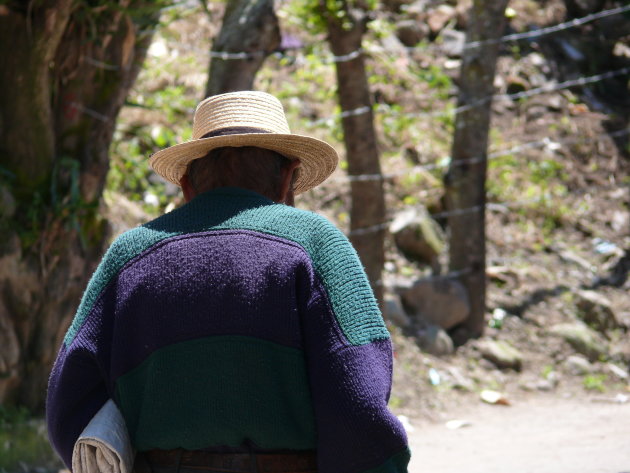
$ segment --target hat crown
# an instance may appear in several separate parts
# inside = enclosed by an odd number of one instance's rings
[[[198,139],[209,133],[215,132],[221,129],[239,127],[259,129],[263,132],[272,133],[291,134],[281,102],[275,97],[267,93],[255,91],[246,91],[222,94],[210,97],[201,102],[195,111],[192,138]]]

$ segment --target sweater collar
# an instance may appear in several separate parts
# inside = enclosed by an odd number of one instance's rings
[[[195,197],[190,203],[198,202],[203,204],[225,198],[234,198],[245,201],[246,200],[257,205],[272,205],[276,203],[268,198],[254,191],[238,187],[221,187],[203,193]]]

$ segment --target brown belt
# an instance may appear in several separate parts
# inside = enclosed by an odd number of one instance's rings
[[[218,453],[202,451],[192,451],[180,449],[174,450],[153,450],[140,453],[134,469],[136,473],[193,473],[202,471],[207,472],[236,473],[317,473],[316,456],[313,451],[301,452],[275,453]],[[143,468],[141,463],[146,463]]]

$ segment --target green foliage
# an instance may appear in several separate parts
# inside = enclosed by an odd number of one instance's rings
[[[548,379],[550,375],[554,372],[554,368],[553,365],[545,365],[541,371],[541,375],[546,379]]]
[[[353,9],[361,9],[365,11],[370,11],[375,10],[378,4],[378,0],[304,0],[297,2],[289,2],[285,11],[287,16],[292,18],[308,31],[312,34],[319,34],[324,33],[327,29],[327,19],[336,20],[344,29],[352,29],[353,22],[348,13]]]
[[[396,409],[404,406],[404,403],[402,399],[394,395],[393,394],[390,398],[388,405],[391,409]]]
[[[80,240],[83,249],[87,249],[100,243],[104,230],[104,221],[98,212],[98,201],[88,202],[81,195],[79,183],[80,177],[80,164],[78,160],[66,156],[56,159],[49,181],[51,187],[33,192],[28,201],[18,201],[14,219],[9,222],[4,222],[0,225],[3,229],[7,226],[18,234],[24,251],[42,251],[38,244],[51,242],[55,241],[62,228],[69,232],[75,231]],[[9,193],[13,193],[12,180],[0,178],[0,185],[4,179],[6,189]]]
[[[142,202],[149,193],[157,199],[157,205],[153,203],[143,204],[144,210],[151,215],[161,214],[169,203],[169,198],[166,193],[166,184],[154,175],[149,165],[149,157],[157,151],[181,142],[190,140],[192,136],[191,118],[201,92],[179,81],[181,70],[199,70],[198,58],[193,55],[188,55],[173,61],[165,61],[163,57],[149,57],[139,80],[151,86],[143,88],[137,88],[128,96],[127,105],[130,110],[134,109],[138,112],[161,117],[157,123],[153,120],[128,121],[123,117],[118,124],[110,150],[110,170],[107,177],[106,189],[125,195],[130,201]],[[174,8],[168,12],[174,18],[179,18]],[[167,127],[159,123],[169,123]]]
[[[604,392],[606,389],[605,383],[607,379],[607,374],[588,374],[583,379],[583,385],[587,390],[591,390],[595,391]]]
[[[151,128],[147,126],[135,127],[124,132],[118,131],[112,147],[110,169],[107,180],[107,189],[124,194],[131,200],[138,202],[143,202],[145,193],[150,192],[157,196],[162,209],[168,204],[165,192],[165,184],[159,180],[151,181],[152,170],[150,169],[148,157],[156,151],[174,144],[176,138],[172,130],[159,126],[155,126]]]
[[[22,407],[7,407],[0,405],[0,473],[11,473],[21,471],[29,471],[35,468],[42,468],[47,471],[57,471],[63,466],[52,450],[48,441],[43,420],[32,418],[28,410]]]
[[[416,74],[419,80],[426,82],[437,97],[442,100],[448,99],[451,90],[453,86],[451,78],[444,73],[443,69],[433,64],[426,68],[417,68]]]

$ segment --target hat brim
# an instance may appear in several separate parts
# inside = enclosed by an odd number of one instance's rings
[[[262,133],[248,133],[219,136],[200,139],[178,144],[159,151],[150,158],[150,164],[157,173],[167,180],[179,186],[181,179],[185,173],[190,162],[204,156],[213,149],[224,147],[237,147],[252,146],[275,151],[290,159],[300,159],[300,167],[295,183],[294,194],[300,194],[320,184],[335,171],[338,161],[338,155],[334,148],[325,142],[311,137],[292,134]]]

